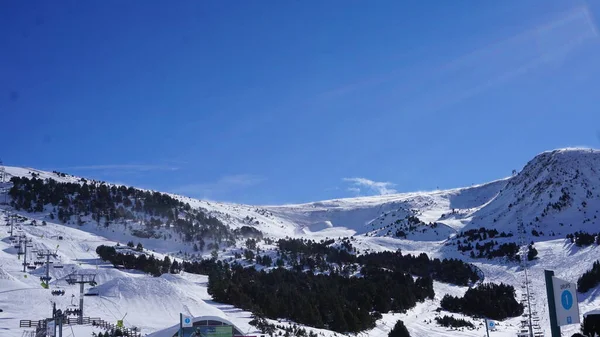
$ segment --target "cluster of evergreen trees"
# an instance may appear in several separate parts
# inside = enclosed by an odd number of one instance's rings
[[[533,244],[532,242],[529,246],[528,244],[528,250],[527,257],[528,261],[531,261],[537,258],[538,253],[537,249],[533,246]]]
[[[500,257],[505,257],[512,261],[519,261],[521,256],[518,255],[519,247],[514,243],[505,243],[499,244],[498,241],[492,240],[481,243],[478,242],[496,238],[504,238],[513,237],[512,233],[499,232],[495,229],[487,229],[484,227],[477,229],[473,229],[459,233],[456,237],[456,243],[458,251],[463,252],[470,252],[470,258],[485,258],[490,259]],[[472,245],[474,241],[476,245]]]
[[[337,269],[331,264],[337,264],[341,270],[351,271],[357,268],[350,266],[357,263],[357,258],[353,253],[356,251],[348,238],[342,239],[340,247],[334,247],[330,246],[336,241],[333,239],[323,240],[319,243],[312,240],[288,238],[278,240],[277,244],[279,248],[278,252],[280,260],[279,265],[286,262],[294,268],[302,271],[305,267],[311,271],[330,272]]]
[[[520,257],[518,254],[519,250],[519,246],[514,242],[498,244],[497,241],[492,240],[482,244],[476,243],[474,247],[469,243],[466,245],[458,244],[458,250],[462,252],[470,251],[470,258],[485,258],[490,259],[494,258],[505,257],[511,261],[520,261]],[[474,248],[475,250],[471,250]]]
[[[503,238],[511,237],[514,235],[511,233],[499,232],[495,229],[486,229],[485,227],[481,227],[478,229],[473,229],[461,232],[455,237],[458,239],[463,239],[463,243],[487,240],[488,238],[492,239],[496,237]]]
[[[581,325],[581,329],[582,333],[586,336],[600,336],[600,315],[587,315],[584,319],[582,324]]]
[[[443,317],[435,317],[435,321],[440,325],[446,327],[450,327],[459,328],[461,327],[474,328],[474,327],[473,323],[463,319],[458,319],[451,316],[444,315]]]
[[[187,261],[177,262],[176,260],[172,261],[167,255],[163,260],[155,258],[153,254],[149,255],[130,251],[124,253],[120,252],[114,247],[110,246],[101,245],[96,248],[96,252],[102,260],[110,262],[114,266],[123,266],[127,269],[133,269],[142,271],[150,274],[156,277],[166,273],[171,273],[175,274],[181,271],[185,271],[190,273],[207,275],[222,262],[211,259],[207,259],[191,262]]]
[[[437,258],[431,259],[424,252],[417,256],[409,255],[403,255],[399,250],[395,252],[387,252],[371,253],[358,256],[357,262],[363,266],[370,267],[384,268],[389,270],[405,272],[416,276],[425,277],[430,277],[437,281],[465,286],[470,285],[480,280],[480,278],[474,266],[457,259],[445,259],[441,260]]]
[[[177,261],[172,262],[168,256],[167,256],[162,260],[155,258],[153,254],[149,256],[145,254],[135,254],[131,252],[125,254],[117,252],[114,247],[101,245],[96,248],[96,252],[100,258],[111,263],[115,266],[123,265],[125,269],[136,269],[150,274],[154,276],[159,276],[165,273],[179,273],[181,267]]]
[[[208,291],[216,301],[230,304],[272,318],[287,318],[296,322],[319,328],[325,328],[339,332],[357,332],[374,327],[377,319],[382,318],[380,313],[391,311],[403,312],[413,307],[418,302],[434,296],[432,279],[428,277],[414,279],[409,273],[387,271],[377,268],[370,268],[360,277],[344,277],[335,273],[328,275],[277,268],[269,272],[258,271],[253,268],[244,268],[238,264],[229,265],[223,264],[211,271],[209,275]]]
[[[332,239],[319,242],[303,239],[280,239],[278,243],[281,259],[299,270],[306,268],[310,270],[335,271],[331,264],[336,264],[341,266],[340,270],[354,269],[358,266],[384,268],[393,271],[403,272],[422,277],[430,277],[436,280],[443,282],[466,286],[474,283],[480,279],[474,267],[457,259],[431,259],[424,253],[417,256],[410,255],[403,255],[401,251],[372,253],[359,255],[354,254],[356,250],[352,245],[350,239],[344,238],[338,248],[331,245],[336,241]]]
[[[568,235],[567,234],[566,238],[579,247],[584,247],[589,246],[595,243],[600,246],[600,233],[590,233],[579,231]]]
[[[361,266],[361,277],[346,277],[335,268],[328,274],[317,274],[301,269],[276,268],[268,272],[243,267],[237,263],[230,265],[216,259],[179,263],[166,257],[162,260],[131,249],[120,251],[110,246],[100,246],[95,250],[102,259],[117,265],[139,270],[158,276],[164,273],[176,273],[182,270],[192,273],[209,275],[208,291],[216,301],[231,304],[269,318],[287,318],[306,325],[342,332],[356,332],[372,328],[383,312],[403,312],[413,307],[417,302],[434,297],[433,279],[463,285],[471,284],[479,279],[472,266],[457,260],[430,260],[425,253],[418,256],[402,255],[400,251],[367,254],[357,257],[347,251],[354,251],[349,238],[336,247],[331,246],[334,241],[330,240],[319,243],[305,240],[288,239],[279,242],[283,254],[299,258],[321,256],[326,262],[328,258],[340,262],[351,261],[353,266]],[[253,248],[254,239],[247,239],[247,246]],[[276,265],[283,268],[283,260],[279,258]],[[345,251],[351,258],[340,258]],[[264,263],[266,255],[256,259]]]
[[[397,231],[393,234],[397,237],[407,238],[407,233],[413,233],[418,230],[424,232],[425,232],[427,228],[434,229],[438,227],[438,223],[432,222],[428,223],[428,224],[422,221],[417,217],[413,215],[409,215],[404,219],[398,219],[388,226],[386,227],[391,227],[391,225],[396,225]],[[387,235],[392,234],[389,229]],[[397,228],[398,225],[401,228]]]
[[[239,236],[248,238],[261,239],[263,238],[263,233],[259,230],[253,227],[247,226],[243,226],[235,229],[233,233]]]
[[[475,317],[487,317],[493,319],[500,320],[521,315],[524,310],[523,305],[516,301],[514,287],[501,283],[502,284],[485,283],[473,288],[468,289],[463,297],[457,297],[449,295],[445,295],[440,303],[441,308],[450,312],[459,313]]]
[[[591,269],[587,271],[578,279],[577,284],[578,292],[584,293],[599,285],[600,283],[600,261],[595,261]]]
[[[152,231],[161,227],[172,228],[187,242],[197,241],[203,251],[206,239],[211,239],[218,244],[224,242],[229,245],[235,242],[235,234],[217,218],[208,215],[203,211],[191,208],[189,204],[180,201],[165,194],[157,192],[144,191],[130,187],[110,185],[102,182],[63,183],[50,179],[45,179],[21,177],[12,177],[11,181],[13,185],[9,192],[11,199],[11,205],[16,209],[31,212],[42,212],[47,205],[54,207],[50,217],[65,222],[75,219],[80,226],[84,223],[81,217],[90,216],[100,226],[101,222],[106,228],[119,221],[123,223],[128,220],[143,220],[148,231]],[[238,234],[248,233],[259,235],[251,230],[242,228]],[[152,237],[152,234],[146,235],[140,232],[140,236]]]
[[[318,335],[312,331],[308,331],[304,328],[300,327],[296,324],[290,326],[286,326],[281,324],[276,325],[274,324],[268,323],[264,317],[259,315],[254,314],[252,319],[248,324],[255,326],[262,333],[271,336],[275,336],[276,328],[284,331],[282,334],[281,332],[276,336],[289,337],[317,337]]]
[[[124,337],[129,336],[120,329],[118,328],[116,329],[111,329],[110,331],[94,333],[93,331],[92,336],[93,337]]]

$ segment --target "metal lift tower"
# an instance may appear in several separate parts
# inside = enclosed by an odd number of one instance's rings
[[[67,283],[72,285],[75,284],[80,284],[80,296],[79,300],[80,304],[79,311],[79,318],[78,323],[83,325],[83,313],[84,291],[84,285],[89,283],[92,287],[96,285],[95,278],[96,274],[70,274],[65,279]]]

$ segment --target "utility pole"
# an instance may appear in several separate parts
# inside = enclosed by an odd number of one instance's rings
[[[83,324],[83,315],[84,293],[84,288],[85,284],[89,284],[92,286],[96,286],[95,278],[96,274],[70,274],[65,279],[67,283],[71,285],[76,284],[80,284],[80,297],[79,301],[80,303],[78,324]]]

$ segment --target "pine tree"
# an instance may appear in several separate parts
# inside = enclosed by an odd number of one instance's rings
[[[404,321],[398,320],[393,328],[388,335],[388,337],[410,337],[410,335],[406,327],[403,322]]]
[[[161,272],[164,273],[169,273],[170,270],[172,265],[170,258],[167,256],[166,255],[162,263]]]

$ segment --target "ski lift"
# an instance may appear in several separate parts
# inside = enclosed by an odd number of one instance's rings
[[[68,308],[65,310],[65,314],[68,315],[76,316],[79,315],[80,311],[80,309],[76,308]]]
[[[62,269],[63,268],[63,264],[59,261],[59,262],[54,264],[53,267],[54,268],[58,269]]]
[[[56,288],[52,290],[51,293],[54,296],[64,296],[65,294],[65,290],[60,288]]]
[[[64,311],[66,315],[78,315],[80,311],[79,310],[78,306],[75,304],[74,303],[75,296],[73,293],[71,296],[71,302]]]
[[[49,276],[48,277],[44,276],[41,276],[40,279],[40,281],[45,282],[46,284],[53,278]]]

